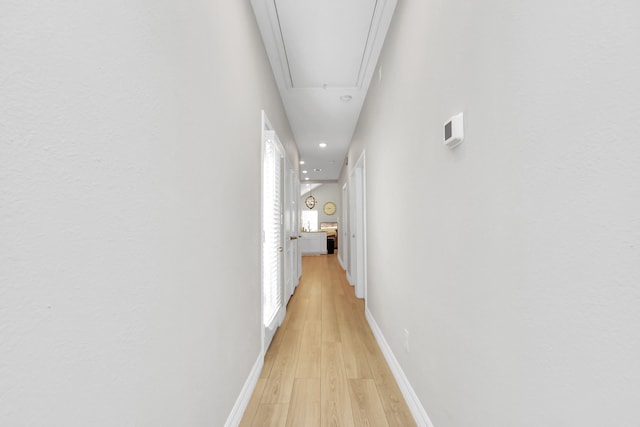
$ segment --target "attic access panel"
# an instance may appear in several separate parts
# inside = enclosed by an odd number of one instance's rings
[[[289,74],[293,88],[322,88],[325,84],[329,87],[359,87],[366,67],[367,51],[373,19],[378,0],[274,0],[279,25],[285,52]]]

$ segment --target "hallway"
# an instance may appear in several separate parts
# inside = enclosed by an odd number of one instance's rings
[[[287,314],[265,357],[264,367],[240,426],[411,426],[415,423],[389,368],[364,317],[364,301],[356,298],[335,255],[303,257],[303,274],[300,283],[287,307]]]

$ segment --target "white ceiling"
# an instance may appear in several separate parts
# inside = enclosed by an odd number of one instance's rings
[[[312,181],[333,181],[339,178],[355,128],[397,0],[251,0],[265,46],[299,151],[300,158],[306,162],[300,169],[309,173],[300,175],[301,180],[308,178]],[[321,142],[327,143],[326,149],[318,147]]]

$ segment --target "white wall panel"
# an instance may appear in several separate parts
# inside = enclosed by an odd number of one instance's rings
[[[144,2],[118,0],[106,3],[91,2],[3,1],[0,5],[0,199],[0,426],[223,426],[260,350],[260,112],[264,107],[296,166],[297,155],[249,2]]]
[[[559,1],[528,3],[495,0],[487,2],[410,0],[399,2],[380,62],[383,79],[372,83],[349,154],[351,168],[363,149],[367,150],[368,306],[435,426],[445,427],[637,425],[636,397],[640,395],[640,262],[640,147],[637,136],[640,132],[640,58],[634,54],[640,35],[638,2],[615,3]],[[460,111],[465,113],[465,141],[453,151],[443,146],[443,122]],[[404,349],[404,329],[410,332],[409,354]]]

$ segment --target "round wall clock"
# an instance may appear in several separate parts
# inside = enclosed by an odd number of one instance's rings
[[[313,209],[315,207],[316,203],[316,199],[311,195],[305,199],[305,204],[309,209]]]
[[[325,214],[330,215],[331,215],[335,214],[336,210],[336,206],[335,203],[331,202],[327,202],[326,204],[325,202],[323,209]]]

